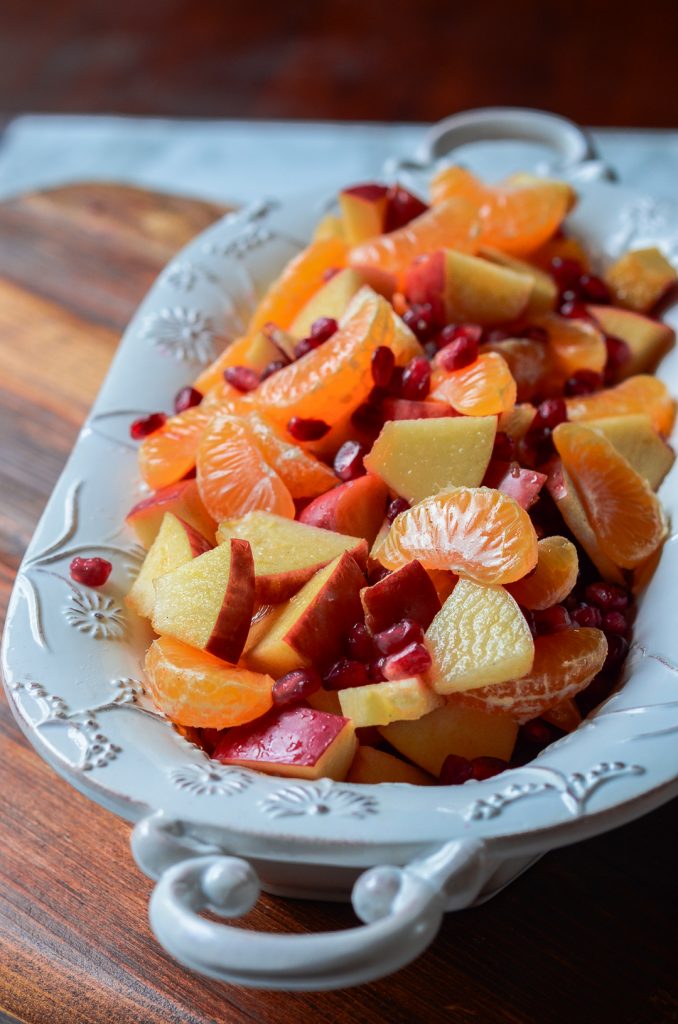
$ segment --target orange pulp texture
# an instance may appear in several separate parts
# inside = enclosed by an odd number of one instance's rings
[[[572,542],[561,536],[550,536],[539,540],[537,566],[534,573],[514,583],[507,585],[508,590],[518,603],[529,609],[543,610],[561,602],[569,595],[576,582],[579,568],[577,550]]]
[[[141,443],[138,452],[138,459],[141,476],[148,485],[155,490],[179,481],[194,467],[200,439],[214,412],[199,405],[169,418],[160,429],[147,436]]]
[[[505,360],[495,352],[486,352],[481,354],[476,361],[461,369],[447,373],[443,370],[435,369],[432,378],[432,389],[429,398],[448,403],[459,413],[471,416],[482,416],[498,414],[510,411],[515,404],[517,395],[516,383]]]
[[[644,373],[629,378],[613,387],[592,394],[567,399],[568,420],[576,421],[637,413],[641,413],[649,416],[656,431],[666,437],[671,433],[675,419],[676,405],[665,384],[656,377]]]

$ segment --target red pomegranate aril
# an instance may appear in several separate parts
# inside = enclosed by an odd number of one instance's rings
[[[539,749],[542,749],[547,746],[557,738],[558,733],[551,725],[540,718],[537,718],[529,721],[520,727],[519,734],[520,739],[529,743]]]
[[[381,682],[386,681],[386,676],[384,673],[384,668],[386,661],[386,657],[381,657],[370,662],[368,666],[368,671],[370,682]]]
[[[436,360],[437,364],[443,369],[450,372],[460,369],[475,362],[478,357],[478,342],[471,338],[462,336],[451,341],[440,350]]]
[[[533,637],[535,637],[538,632],[535,619],[535,613],[531,610],[521,606],[520,607],[521,612],[527,623]]]
[[[324,676],[324,687],[329,690],[338,690],[366,685],[371,681],[367,667],[363,662],[344,658],[335,662]]]
[[[384,423],[382,411],[377,404],[367,402],[361,404],[356,408],[351,417],[351,423],[356,429],[369,436],[376,436],[380,431]]]
[[[323,344],[323,339],[316,338],[309,336],[300,340],[294,347],[294,355],[295,359],[299,359],[306,355],[309,352],[314,350]]]
[[[471,778],[478,781],[483,781],[499,774],[506,770],[510,765],[502,759],[489,756],[479,756],[472,759],[471,764]]]
[[[113,567],[110,561],[99,557],[84,558],[76,557],[71,560],[69,569],[70,575],[73,580],[90,587],[99,587],[106,583],[111,573]]]
[[[629,605],[629,596],[627,591],[617,585],[603,582],[595,582],[587,586],[585,593],[586,601],[598,607],[604,612],[615,610],[623,610]]]
[[[575,372],[566,382],[564,388],[566,396],[573,397],[589,394],[599,390],[603,387],[604,380],[602,375],[594,371],[586,369],[582,369]]]
[[[549,269],[558,286],[561,291],[574,287],[578,283],[583,271],[582,265],[577,260],[556,257],[551,260]]]
[[[174,412],[178,414],[190,408],[200,405],[203,399],[203,394],[198,390],[190,386],[186,386],[178,391],[174,400]]]
[[[336,318],[326,317],[321,317],[312,322],[310,332],[310,336],[315,339],[324,342],[334,335],[338,329],[338,324]]]
[[[418,198],[397,184],[388,188],[387,197],[387,204],[384,228],[384,233],[388,233],[404,226],[427,210],[428,206]]]
[[[287,428],[289,433],[298,441],[311,441],[318,440],[325,436],[331,429],[329,425],[323,420],[311,418],[305,418],[294,416],[288,421]]]
[[[265,367],[261,374],[260,381],[263,381],[288,365],[289,364],[285,361],[281,359],[272,361]]]
[[[562,303],[558,311],[561,316],[568,319],[580,319],[591,320],[590,315],[586,306],[584,303],[571,299]]]
[[[371,373],[374,384],[378,387],[386,389],[389,386],[395,364],[395,356],[393,350],[387,346],[378,346],[373,353],[371,361]]]
[[[549,343],[549,336],[548,332],[545,328],[538,326],[529,326],[523,330],[521,336],[529,340],[544,344]]]
[[[223,373],[224,379],[230,384],[238,390],[245,393],[255,390],[258,386],[260,382],[259,373],[250,367],[240,365],[226,368]]]
[[[587,274],[582,274],[579,278],[577,284],[577,289],[581,297],[587,301],[598,304],[609,304],[611,298],[609,289],[605,282],[598,276]]]
[[[431,367],[429,361],[423,356],[415,356],[407,365],[403,373],[401,392],[402,397],[409,400],[422,400],[426,398],[430,390]]]
[[[402,397],[402,393],[403,377],[405,368],[400,366],[395,366],[392,372],[387,389],[389,394],[393,397]]]
[[[271,694],[274,705],[279,706],[300,702],[321,688],[322,682],[320,675],[314,668],[293,670],[277,680],[272,687]]]
[[[623,340],[614,336],[608,335],[605,339],[607,352],[606,373],[613,374],[626,364],[631,357],[631,350],[628,344]]]
[[[432,661],[430,653],[422,643],[414,642],[387,657],[383,666],[383,671],[387,680],[395,680],[424,673],[431,667]]]
[[[406,646],[413,643],[423,644],[424,632],[420,624],[410,619],[403,619],[392,626],[375,634],[373,639],[376,647],[382,654],[389,655],[401,650]]]
[[[568,629],[572,626],[570,615],[566,608],[562,605],[558,604],[546,609],[534,612],[535,623],[538,635],[541,635],[560,632]]]
[[[166,414],[162,412],[153,413],[146,417],[140,418],[132,422],[130,426],[130,435],[133,440],[141,440],[160,429],[164,425],[167,420]]]
[[[515,442],[510,436],[503,432],[498,432],[495,437],[494,445],[492,455],[492,460],[511,462],[515,457]]]
[[[439,775],[439,785],[460,785],[472,778],[472,766],[471,761],[461,755],[449,754],[445,759],[441,767]]]
[[[618,635],[623,637],[627,636],[629,628],[625,615],[620,611],[609,611],[603,617],[602,624],[602,628],[604,632]]]
[[[602,670],[607,672],[619,669],[626,657],[629,649],[629,644],[626,638],[614,633],[607,634],[608,650],[606,659]]]
[[[412,506],[403,498],[398,497],[391,500],[388,505],[386,511],[386,518],[390,524],[392,523],[398,515],[407,510]]]
[[[601,628],[603,618],[600,609],[592,605],[583,604],[571,610],[570,615],[573,622],[576,626],[582,627]]]
[[[367,473],[362,461],[367,449],[358,441],[348,440],[340,447],[335,456],[333,466],[336,474],[344,483],[355,479]]]
[[[418,305],[414,305],[405,311],[402,318],[405,324],[410,328],[420,341],[426,341],[435,330],[437,326],[437,319],[434,310],[430,303],[425,303]]]
[[[439,349],[444,348],[452,342],[461,339],[465,339],[479,344],[483,337],[483,329],[480,325],[472,323],[466,323],[462,324],[448,324],[440,331],[436,339]]]
[[[538,407],[533,421],[530,430],[546,427],[552,430],[561,423],[567,422],[567,407],[563,398],[550,398],[540,403]]]
[[[360,622],[355,624],[348,632],[345,643],[345,648],[349,659],[364,662],[368,662],[374,658],[375,650],[372,637],[366,625]]]

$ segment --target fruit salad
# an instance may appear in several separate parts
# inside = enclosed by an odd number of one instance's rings
[[[656,491],[675,460],[668,442],[676,404],[653,371],[675,337],[657,313],[676,283],[677,273],[656,248],[629,252],[598,275],[565,220],[577,197],[569,184],[520,175],[490,187],[454,165],[435,174],[428,203],[400,187],[370,183],[342,190],[335,213],[322,218],[310,243],[273,281],[253,313],[247,331],[175,397],[173,414],[158,412],[131,425],[141,476],[151,493],[126,516],[148,554],[126,600],[156,631],[145,660],[146,692],[165,716],[215,760],[282,776],[368,783],[455,784],[486,778],[526,761],[579,724],[616,686],[630,642],[636,596],[650,579],[668,529]]]

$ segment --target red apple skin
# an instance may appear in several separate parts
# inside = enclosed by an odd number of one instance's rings
[[[189,523],[179,515],[175,516],[179,521],[185,530],[192,555],[194,558],[212,549],[214,545]]]
[[[351,195],[372,203],[377,202],[387,196],[388,190],[387,186],[376,183],[364,183],[344,189],[343,194]]]
[[[539,494],[547,479],[546,475],[530,469],[512,467],[510,463],[496,460],[490,463],[483,481],[484,486],[494,488],[514,499],[523,509],[529,509],[537,499]]]
[[[435,418],[450,417],[459,415],[449,404],[433,400],[427,401],[418,401],[389,397],[383,400],[382,408],[385,420],[409,420],[427,418]]]
[[[248,541],[231,538],[231,557],[228,583],[221,607],[205,650],[217,657],[232,664],[237,664],[245,646],[254,609],[255,584],[253,555]]]
[[[401,568],[391,573],[375,584],[362,590],[360,596],[365,615],[366,626],[374,633],[386,629],[402,619],[407,618],[419,623],[425,631],[441,608],[441,603],[432,580],[418,561],[414,560]]]
[[[126,523],[134,529],[143,546],[150,547],[158,532],[165,512],[172,512],[191,526],[213,543],[216,525],[204,508],[199,496],[196,479],[191,479],[173,484],[161,489],[138,503],[131,509],[126,518]]]
[[[256,577],[255,594],[255,600],[262,604],[278,604],[289,599],[305,585],[317,571],[324,567],[332,559],[327,559],[311,566],[274,574]],[[368,556],[368,543],[364,540],[349,552],[362,570],[366,572]]]
[[[388,495],[387,487],[375,474],[368,474],[340,485],[314,499],[299,515],[299,522],[353,536],[364,537],[371,547],[383,521]]]
[[[309,606],[285,635],[284,639],[292,648],[315,664],[326,666],[341,656],[344,638],[352,626],[363,618],[360,592],[365,584],[365,576],[351,555],[346,552],[339,560],[331,575]]]

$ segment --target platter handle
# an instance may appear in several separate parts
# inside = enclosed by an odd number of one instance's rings
[[[190,855],[204,845],[183,834],[181,825],[159,813],[142,820],[133,831],[132,850],[142,871],[158,879],[150,900],[149,917],[152,929],[162,946],[182,965],[219,980],[255,988],[286,990],[330,990],[365,983],[392,973],[417,958],[434,939],[446,911],[467,907],[475,900],[489,872],[484,843],[473,838],[449,842],[404,867],[381,866],[368,869],[357,879],[352,892],[353,909],[364,924],[344,930],[311,934],[270,934],[218,923],[200,915],[206,910],[227,918],[243,916],[255,906],[260,890],[258,877],[247,860],[213,851]]]

